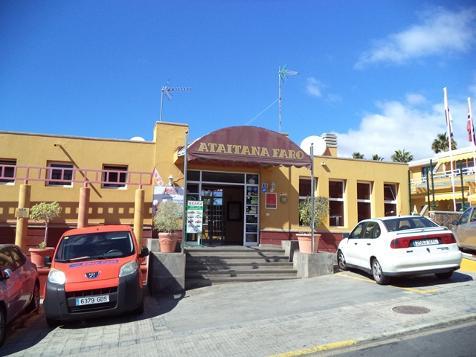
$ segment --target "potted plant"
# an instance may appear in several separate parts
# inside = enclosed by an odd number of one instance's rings
[[[314,231],[321,224],[323,219],[328,216],[329,206],[328,198],[322,197],[314,197],[314,213],[312,210],[312,198],[309,198],[299,204],[299,212],[301,221],[304,226],[308,226],[311,230],[312,217],[314,214]],[[300,252],[305,253],[313,253],[312,249],[311,234],[307,232],[300,232],[296,234],[298,239]],[[314,251],[317,252],[320,236],[322,235],[314,233]]]
[[[43,241],[39,244],[37,248],[31,248],[29,249],[31,261],[39,267],[44,267],[45,265],[44,258],[53,254],[55,247],[48,247],[48,227],[51,220],[61,215],[61,208],[58,202],[52,202],[50,203],[42,202],[33,206],[30,211],[30,216],[29,218],[35,221],[39,221],[45,223],[45,230],[44,237]]]
[[[169,253],[175,252],[177,242],[181,236],[181,233],[183,221],[183,209],[181,205],[176,202],[170,201],[166,201],[159,204],[153,221],[155,229],[159,232],[159,242],[160,252]]]

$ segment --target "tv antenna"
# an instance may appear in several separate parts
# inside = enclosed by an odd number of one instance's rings
[[[159,121],[162,121],[163,107],[163,100],[164,94],[170,101],[172,98],[172,93],[177,92],[187,92],[191,91],[191,87],[171,87],[167,85],[166,85],[161,88],[161,92],[160,109]]]
[[[281,66],[283,67],[279,67],[278,74],[278,132],[281,132],[282,126],[282,84],[285,80],[286,78],[290,76],[294,76],[298,75],[298,72],[294,70],[289,69],[285,66]]]

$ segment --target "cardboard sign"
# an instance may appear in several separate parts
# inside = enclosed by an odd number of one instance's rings
[[[15,213],[15,217],[18,218],[29,218],[29,208],[16,208]]]

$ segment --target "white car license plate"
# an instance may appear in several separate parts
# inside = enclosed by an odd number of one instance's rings
[[[109,300],[109,295],[103,295],[99,296],[90,296],[78,298],[76,298],[76,306],[105,303],[110,301]]]
[[[437,245],[439,244],[439,240],[437,239],[424,239],[420,240],[417,240],[413,241],[413,247],[425,246],[432,245]]]

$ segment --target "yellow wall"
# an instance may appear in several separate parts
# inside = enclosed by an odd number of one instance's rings
[[[188,126],[183,124],[157,122],[154,128],[152,142],[133,142],[121,140],[94,139],[25,134],[0,133],[0,159],[15,158],[18,166],[24,165],[45,167],[48,161],[69,161],[68,154],[81,169],[101,170],[104,164],[119,164],[128,165],[129,171],[146,172],[151,173],[155,166],[166,184],[170,175],[176,184],[183,187],[183,159],[177,159],[176,153],[179,148],[183,147]],[[357,222],[357,181],[372,182],[371,207],[373,217],[384,216],[383,189],[384,183],[397,183],[399,188],[397,210],[399,214],[409,214],[407,172],[408,166],[404,164],[339,158],[331,156],[315,157],[315,176],[318,180],[317,195],[328,197],[329,179],[338,179],[345,180],[344,227],[330,227],[326,224],[322,229],[334,232],[348,232]],[[246,172],[260,174],[260,182],[274,183],[278,194],[278,210],[265,209],[264,194],[261,194],[260,215],[260,230],[277,231],[292,231],[307,230],[298,223],[299,177],[309,177],[309,170],[305,168],[287,167],[245,167],[224,165],[217,166],[190,164],[189,169],[201,170]],[[116,189],[101,188],[99,184],[92,184],[91,195],[90,223],[133,223],[135,187]],[[58,221],[72,224],[76,223],[80,183],[76,183],[71,187],[47,187],[43,181],[36,182],[32,181],[32,202],[58,200],[65,209],[65,215]],[[14,185],[0,185],[0,224],[5,222],[14,223],[14,212],[17,204],[20,181]],[[151,224],[151,212],[152,190],[151,186],[145,186],[146,224]],[[279,199],[280,194],[287,194],[287,203],[282,203]],[[58,146],[53,144],[61,145],[67,154]]]
[[[315,168],[314,175],[317,179],[317,196],[329,197],[329,180],[345,180],[344,207],[344,227],[330,227],[327,219],[324,225],[318,228],[334,232],[348,232],[358,223],[357,206],[357,182],[372,182],[371,203],[371,209],[372,217],[384,217],[384,183],[398,183],[397,211],[400,215],[409,214],[408,172],[408,168],[406,164],[359,160],[322,156],[313,158]],[[278,210],[266,210],[264,206],[264,198],[261,199],[261,230],[294,231],[304,231],[308,229],[299,225],[298,214],[299,192],[299,178],[310,178],[310,171],[306,168],[289,168],[282,167],[261,169],[261,182],[276,182],[276,193],[288,193],[288,203],[280,203],[278,198]]]
[[[24,176],[27,171],[20,166],[27,166],[46,167],[48,161],[71,162],[71,158],[81,169],[102,170],[103,164],[110,164],[127,165],[129,171],[144,172],[151,173],[154,167],[153,155],[156,144],[149,142],[137,142],[113,140],[77,138],[55,136],[23,134],[0,133],[0,159],[17,159],[18,174]],[[132,223],[133,219],[135,190],[138,186],[117,189],[109,188],[101,188],[101,184],[93,183],[91,189],[90,223]],[[72,187],[46,186],[44,181],[37,181],[31,180],[31,199],[33,203],[43,201],[59,201],[64,209],[64,215],[55,221],[66,223],[75,223],[77,219],[77,205],[81,183],[73,183]],[[14,211],[17,205],[20,181],[13,185],[0,185],[0,223],[8,221],[14,222]],[[39,169],[30,169],[31,177],[36,179],[40,173]],[[146,200],[151,201],[151,187],[146,185]],[[84,171],[93,181],[96,174],[89,171]],[[43,169],[40,178],[46,178],[46,173]],[[82,180],[81,176],[78,172],[75,179]],[[150,212],[145,223],[150,223]],[[139,181],[137,174],[131,178]]]

